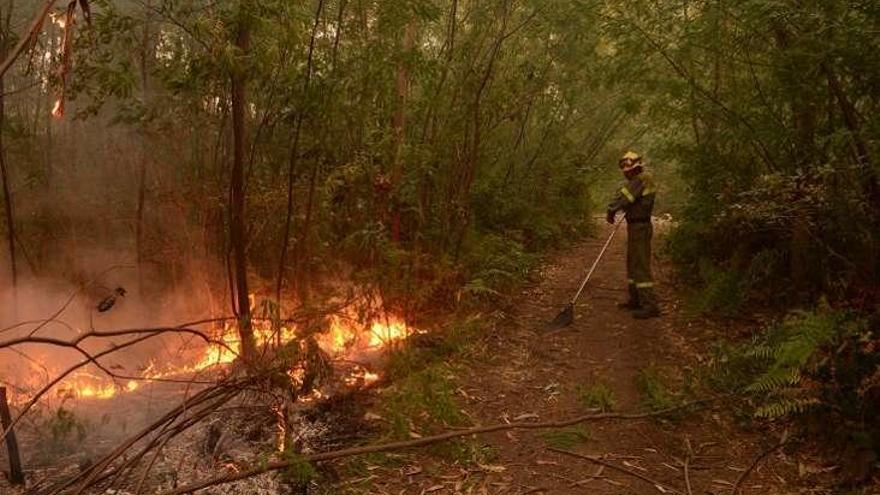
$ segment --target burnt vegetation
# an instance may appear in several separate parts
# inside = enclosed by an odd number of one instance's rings
[[[568,451],[592,438],[584,422],[662,417],[676,421],[709,403],[730,400],[730,413],[749,427],[786,431],[733,485],[734,493],[764,458],[781,449],[811,448],[842,466],[833,483],[859,487],[874,479],[880,444],[880,127],[880,4],[842,1],[384,0],[88,0],[24,2],[0,0],[0,167],[3,249],[0,258],[0,387],[4,387],[1,468],[24,461],[25,482],[14,466],[0,488],[43,495],[186,493],[223,484],[245,493],[328,493],[350,479],[370,479],[363,464],[396,465],[389,452],[427,446],[439,458],[490,469],[496,453],[471,441],[475,434],[538,428],[551,451],[604,466],[607,461]],[[683,390],[671,390],[665,373],[646,367],[637,377],[644,413],[630,413],[605,379],[583,384],[574,391],[584,413],[564,422],[522,418],[486,427],[462,410],[456,375],[465,363],[492,358],[491,328],[552,251],[592,234],[622,149],[642,149],[660,185],[658,210],[671,222],[661,250],[689,319],[722,321],[735,331],[713,337],[712,356]],[[668,486],[635,472],[644,483]]]

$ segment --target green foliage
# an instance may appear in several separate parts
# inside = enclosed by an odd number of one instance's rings
[[[466,262],[473,277],[462,287],[461,292],[463,296],[480,300],[497,300],[504,295],[511,293],[513,288],[525,281],[531,268],[537,261],[537,257],[525,251],[524,247],[520,242],[494,234],[489,234],[480,237],[474,246],[470,248]]]
[[[389,435],[398,439],[409,438],[411,433],[417,428],[421,431],[425,428],[443,428],[464,425],[466,418],[462,413],[454,397],[455,386],[449,369],[441,365],[434,365],[398,380],[385,394],[383,402],[384,416],[389,426]]]
[[[477,439],[460,439],[452,441],[442,442],[430,446],[429,450],[432,455],[450,462],[466,465],[468,464],[473,465],[487,464],[498,459],[498,451],[496,447],[488,446],[483,444]]]
[[[434,332],[424,342],[415,337],[409,344],[397,349],[393,349],[388,355],[388,361],[385,368],[387,376],[392,380],[404,379],[429,367],[442,364],[451,358],[464,359],[481,354],[479,335],[484,329],[484,323],[478,318],[470,318],[466,320],[454,322],[445,327]]]
[[[53,460],[77,452],[83,452],[83,442],[86,438],[88,430],[88,424],[82,419],[78,417],[71,411],[60,406],[44,421],[41,430],[45,436],[39,443],[40,449],[40,456],[48,460]]]
[[[565,449],[569,449],[585,442],[591,438],[590,432],[583,426],[559,430],[549,430],[541,433],[542,439],[549,445],[556,448]]]
[[[677,394],[670,389],[669,381],[658,368],[652,366],[640,370],[636,377],[636,385],[639,391],[642,395],[642,401],[646,409],[653,411],[658,411],[675,407],[681,400],[680,394]]]
[[[303,458],[303,456],[289,447],[283,453],[283,459],[291,464],[280,472],[285,482],[297,486],[301,486],[306,484],[312,480],[318,475],[314,465]]]
[[[832,311],[827,307],[817,312],[795,311],[779,325],[771,329],[759,340],[741,350],[743,359],[750,362],[751,369],[757,371],[745,390],[761,398],[761,403],[754,413],[758,418],[777,419],[802,413],[822,405],[819,385],[816,381],[822,367],[827,366],[830,351],[836,347],[846,335],[854,332],[846,314]]]
[[[597,409],[604,412],[611,411],[616,407],[616,400],[614,392],[608,385],[603,382],[597,382],[590,385],[579,385],[576,390],[578,400],[585,409]]]
[[[880,384],[877,371],[880,361],[876,353],[877,341],[876,329],[872,329],[868,320],[850,311],[834,310],[826,304],[812,311],[794,311],[780,323],[769,328],[749,344],[719,348],[716,371],[712,378],[714,387],[726,391],[748,392],[752,399],[750,414],[764,420],[788,420],[798,418],[814,418],[809,423],[825,424],[822,433],[840,442],[847,438],[861,438],[860,447],[877,448],[880,437],[880,425],[873,415],[865,416],[865,412],[878,406]]]
[[[134,130],[138,134],[112,153],[137,159],[141,149],[150,149],[147,203],[142,259],[172,277],[181,267],[168,267],[167,253],[193,247],[190,232],[204,232],[209,259],[223,275],[228,183],[230,75],[243,73],[247,78],[248,244],[252,272],[269,283],[278,276],[282,238],[290,231],[287,261],[280,274],[310,296],[332,297],[326,286],[343,278],[381,293],[390,307],[419,311],[502,298],[524,279],[542,251],[588,232],[591,202],[588,189],[605,170],[595,164],[619,119],[617,93],[605,84],[604,60],[597,60],[596,47],[604,40],[588,9],[562,4],[550,11],[534,4],[464,3],[453,9],[435,2],[329,1],[313,4],[269,0],[220,4],[199,0],[166,2],[152,8],[130,3],[94,0],[95,22],[89,29],[77,28],[72,78],[65,95],[89,132],[103,133],[106,120],[115,123],[110,140]],[[5,127],[23,129],[14,146],[27,160],[18,170],[42,179],[17,195],[24,199],[50,179],[38,154],[24,151],[39,148],[50,136],[34,123],[32,102],[14,100]],[[53,231],[66,224],[73,232],[96,228],[63,218],[28,224],[21,236],[33,251],[55,252],[50,242],[66,242]],[[140,190],[129,175],[111,210],[136,211]],[[95,245],[130,237],[136,229],[124,221],[93,236]],[[54,84],[60,56],[55,52],[38,70]],[[239,26],[249,27],[250,51],[241,54],[234,43]],[[97,184],[120,173],[117,166],[94,173]],[[96,198],[89,219],[103,218],[104,198]],[[62,137],[95,162],[89,144]],[[58,88],[39,86],[38,97],[51,99]],[[291,185],[291,226],[287,225],[288,177]],[[414,39],[410,50],[402,50],[409,28]],[[398,76],[406,77],[406,95],[400,93]],[[170,216],[180,220],[180,229],[166,225]],[[41,47],[57,42],[46,32]],[[23,208],[23,222],[38,218]],[[62,186],[83,178],[65,176]]]
[[[873,115],[877,104],[865,86],[842,84],[858,71],[863,57],[876,61],[876,41],[865,35],[864,26],[877,20],[877,9],[838,3],[799,5],[760,0],[724,7],[705,5],[681,14],[667,4],[645,5],[640,19],[619,12],[611,29],[627,44],[642,39],[653,39],[655,49],[663,51],[663,64],[652,69],[643,87],[647,95],[656,92],[657,98],[646,97],[650,115],[662,121],[649,120],[646,141],[658,147],[655,153],[675,162],[688,186],[686,202],[678,212],[679,226],[670,239],[669,250],[684,276],[699,287],[698,309],[730,314],[746,304],[771,304],[782,308],[814,303],[823,295],[837,301],[871,289],[878,265],[876,234],[880,220],[877,199],[878,168],[851,151],[854,146],[869,156],[877,153],[877,139],[862,137],[858,128],[873,125],[852,120],[851,110]],[[640,26],[632,37],[616,30],[628,23]],[[826,90],[830,85],[838,88],[830,102]],[[847,26],[839,32],[831,28],[842,22]],[[742,32],[762,33],[756,36],[741,36]]]
[[[81,421],[70,411],[63,408],[59,408],[52,419],[50,420],[48,425],[51,432],[51,436],[53,443],[57,446],[67,445],[81,441],[85,438],[86,430],[85,424]]]

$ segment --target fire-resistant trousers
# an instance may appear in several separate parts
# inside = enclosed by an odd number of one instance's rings
[[[639,222],[637,223],[627,223],[627,269],[628,285],[631,302],[645,309],[657,309],[657,304],[653,288],[653,281],[651,271],[651,242],[654,228],[650,222]]]

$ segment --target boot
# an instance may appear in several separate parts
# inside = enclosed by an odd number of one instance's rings
[[[652,288],[643,288],[638,289],[639,301],[641,302],[641,306],[632,312],[633,319],[647,319],[661,316],[661,313],[657,304]]]
[[[618,308],[633,311],[637,310],[641,307],[639,299],[639,294],[634,285],[629,283],[628,289],[629,293],[629,297],[628,301],[619,303],[617,305]]]

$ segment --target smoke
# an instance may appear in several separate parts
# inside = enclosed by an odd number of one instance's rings
[[[105,119],[50,121],[44,135],[31,137],[28,146],[10,146],[9,158],[15,215],[18,282],[13,288],[7,244],[8,230],[2,221],[0,244],[0,342],[33,335],[68,341],[91,331],[174,326],[228,312],[222,268],[207,248],[207,229],[199,219],[205,218],[204,211],[193,212],[191,204],[173,199],[185,197],[174,174],[178,164],[143,147],[143,137],[125,127],[112,125]],[[9,386],[15,398],[25,397],[85,357],[78,350],[43,344],[28,344],[0,351],[0,383]],[[114,353],[100,362],[121,375],[137,376],[152,362],[166,362],[198,345],[191,337],[166,335]],[[136,228],[140,182],[139,166],[147,166],[142,227],[142,263],[138,263]],[[122,344],[132,337],[85,340],[82,349],[93,354]],[[105,380],[107,375],[92,364],[82,368],[83,376],[93,375]],[[47,397],[48,402],[66,400],[54,392]],[[43,150],[33,149],[42,140]]]

